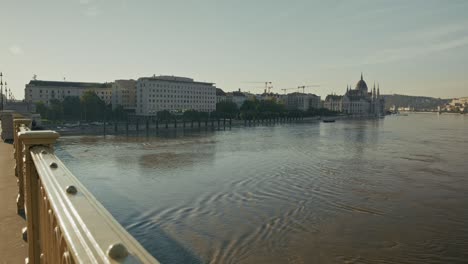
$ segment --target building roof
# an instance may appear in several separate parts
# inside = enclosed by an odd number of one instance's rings
[[[234,96],[238,96],[245,97],[245,94],[239,91],[233,91],[232,94]]]
[[[281,94],[271,92],[269,93],[264,92],[264,93],[258,95],[260,96],[264,96],[279,97],[280,95]]]
[[[336,100],[340,100],[344,97],[343,96],[337,95],[327,95],[326,99],[325,100],[325,101]]]
[[[356,85],[355,90],[368,90],[368,87],[366,83],[363,79],[363,76],[361,72],[361,78]]]
[[[293,92],[286,95],[291,96],[313,96],[318,97],[317,95],[309,93]]]
[[[305,93],[295,92],[291,92],[293,93],[289,93],[286,95],[307,95]]]
[[[216,88],[216,96],[225,96],[226,94],[222,89],[218,88]]]
[[[345,94],[349,97],[350,96],[361,96],[362,94],[360,90],[350,90]]]
[[[88,88],[110,88],[112,85],[112,83],[97,83],[77,82],[56,81],[30,80],[29,85],[39,86],[43,86],[64,87],[69,87]]]
[[[154,76],[150,77],[142,77],[137,80],[141,80],[158,81],[174,82],[177,83],[190,83],[197,84],[210,85],[214,85],[214,83],[206,82],[202,82],[194,81],[193,79],[185,77],[171,76]]]

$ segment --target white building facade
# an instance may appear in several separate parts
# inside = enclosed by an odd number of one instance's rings
[[[225,101],[234,102],[239,110],[242,105],[243,105],[245,101],[251,100],[252,101],[256,99],[256,95],[246,92],[242,92],[239,88],[238,91],[228,92],[226,93],[220,89],[218,89],[217,96],[217,102]]]
[[[220,88],[216,88],[216,101],[217,103],[225,101],[227,101],[226,93],[221,89]]]
[[[116,80],[112,85],[112,107],[114,110],[117,106],[121,106],[125,109],[132,110],[136,110],[136,86],[137,82],[134,80]]]
[[[92,91],[96,93],[99,98],[107,104],[110,104],[112,100],[112,83],[96,83],[74,82],[50,81],[32,80],[25,86],[25,102],[34,103],[42,102],[49,106],[51,99],[57,99],[61,101],[68,96],[73,96],[80,97],[87,91]]]
[[[171,112],[183,112],[189,110],[194,110],[202,112],[211,112],[216,110],[216,88],[213,83],[201,82],[197,82],[190,78],[171,76],[155,76],[149,77],[139,78],[136,85],[137,93],[136,114],[146,116],[155,116],[157,112],[167,110]]]
[[[328,95],[323,103],[323,107],[332,111],[341,112],[343,111],[343,96],[335,95]]]
[[[229,93],[228,92],[226,97],[228,101],[234,102],[237,106],[238,109],[240,109],[242,105],[243,105],[245,101],[249,100],[249,98],[245,93],[240,91],[240,88],[238,91],[234,91]]]
[[[284,104],[287,110],[297,110],[306,111],[310,108],[314,108],[317,109],[321,108],[321,97],[314,94],[310,94],[295,92],[296,93],[292,93],[285,95],[281,96],[281,100]]]

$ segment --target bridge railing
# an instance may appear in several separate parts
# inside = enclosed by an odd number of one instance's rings
[[[59,136],[58,132],[50,131],[30,131],[31,121],[26,119],[15,119],[14,124],[15,133],[14,139],[16,166],[16,174],[18,178],[18,196],[17,201],[18,213],[25,215],[27,226],[23,235],[28,243],[28,254],[27,263],[33,264],[42,263],[158,263],[109,213],[65,166],[54,153],[53,146]]]

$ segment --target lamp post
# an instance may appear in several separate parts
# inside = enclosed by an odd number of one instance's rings
[[[8,103],[8,99],[9,91],[7,86],[7,82],[5,82],[5,92],[6,96],[5,103]],[[11,100],[11,97],[10,98]]]
[[[0,74],[0,94],[1,98],[0,101],[1,103],[0,108],[1,106],[0,110],[3,110],[4,109],[3,102],[4,98],[3,100],[3,75],[1,71]]]

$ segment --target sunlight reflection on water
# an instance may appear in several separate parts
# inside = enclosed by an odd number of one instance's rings
[[[468,146],[468,116],[439,116],[432,114],[413,114],[406,117],[388,117],[383,120],[352,120],[333,123],[293,124],[263,127],[237,128],[226,131],[189,131],[150,137],[138,137],[100,136],[62,137],[56,151],[70,169],[96,196],[115,217],[153,254],[164,263],[428,263],[464,263],[468,257],[468,184],[466,159]]]

